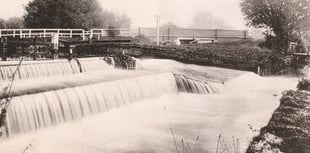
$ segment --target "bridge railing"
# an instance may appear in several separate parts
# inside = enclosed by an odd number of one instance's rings
[[[0,29],[0,38],[3,37],[18,37],[22,38],[41,37],[52,37],[52,35],[56,33],[61,37],[69,37],[78,36],[83,38],[84,40],[85,36],[85,30],[83,29]]]
[[[77,37],[81,37],[84,41],[86,37],[99,39],[102,37],[109,36],[114,35],[112,36],[134,37],[143,35],[149,38],[156,38],[157,33],[155,28],[138,28],[136,29],[123,28],[119,29],[90,29],[88,32],[83,29],[0,29],[0,37],[18,37],[22,38],[41,37],[52,37],[53,34],[57,33],[61,37],[70,37],[68,38]],[[231,38],[245,39],[249,37],[248,32],[244,30],[235,30],[213,29],[178,29],[172,30],[172,29],[168,31],[166,30],[160,30],[160,37],[162,38],[193,37],[210,38],[214,38],[233,39]]]
[[[89,34],[91,38],[98,37],[98,38],[111,35],[111,34],[108,33],[112,33],[112,35],[117,36],[130,37],[134,37],[138,35],[138,29],[128,29],[123,28],[119,29],[91,29]]]
[[[129,36],[133,37],[139,34],[137,29],[91,29],[90,31],[86,31],[83,29],[0,29],[0,38],[3,37],[18,37],[22,38],[41,37],[52,37],[52,35],[56,33],[61,37],[69,37],[71,38],[77,36],[82,37],[83,41],[87,35],[88,36],[91,37],[89,38],[104,36],[109,36],[109,32],[116,34],[116,36]]]

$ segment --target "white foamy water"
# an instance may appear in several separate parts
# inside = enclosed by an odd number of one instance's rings
[[[82,58],[80,59],[74,59],[70,61],[64,59],[62,60],[57,60],[35,61],[23,61],[21,66],[15,77],[15,79],[22,79],[37,78],[55,76],[62,76],[71,74],[75,74],[85,72],[97,71],[102,70],[100,71],[105,70],[113,68],[114,67],[106,63],[103,59],[104,58]],[[17,67],[18,63],[18,61],[10,61],[6,62],[0,62],[0,81],[5,81],[9,80],[12,75],[15,71]]]
[[[128,79],[120,77],[119,81],[111,81],[74,87],[41,93],[21,96],[15,99],[11,112],[10,125],[16,127],[11,129],[10,133],[20,133],[0,140],[0,150],[9,153],[21,152],[31,143],[31,147],[25,152],[34,153],[52,153],[56,152],[67,153],[83,153],[88,152],[92,153],[113,152],[177,152],[170,129],[173,131],[179,152],[183,152],[182,139],[184,146],[184,152],[215,152],[219,135],[221,134],[224,141],[219,145],[220,153],[226,144],[231,153],[233,149],[232,136],[240,141],[241,152],[246,149],[248,142],[255,134],[249,128],[249,124],[257,129],[266,125],[272,113],[279,103],[281,92],[287,89],[294,89],[297,83],[297,78],[272,77],[263,78],[251,73],[232,70],[191,65],[186,65],[168,60],[146,60],[143,70],[157,73],[152,75],[135,77]],[[194,80],[181,80],[185,78],[174,78],[170,72],[177,72],[183,74],[188,74],[192,77],[207,80],[208,87],[198,82],[191,82]],[[202,93],[210,90],[221,94],[210,94],[206,95],[183,93],[178,93],[178,80],[183,83],[184,89],[189,88],[195,93]],[[63,112],[59,111],[61,104],[65,108]],[[15,112],[20,112],[19,116],[11,115]],[[139,86],[135,80],[140,78]],[[156,74],[160,72],[168,72],[163,74]],[[38,131],[30,130],[40,128]],[[199,136],[198,142],[194,141]],[[171,63],[166,66],[165,62]],[[125,76],[125,74],[117,73]]]
[[[247,73],[246,71],[242,71],[229,69],[213,67],[202,66],[191,64],[184,64],[173,60],[161,59],[145,59],[141,60],[137,60],[137,69],[139,70],[143,70],[157,72],[172,72],[178,74],[185,75],[192,78],[218,82],[225,82],[233,78],[235,78],[241,75],[242,74]]]
[[[14,97],[7,112],[7,129],[9,135],[23,133],[58,124],[62,122],[76,120],[92,114],[96,114],[127,104],[132,103],[146,99],[163,95],[177,93],[177,87],[172,74],[166,73],[168,74],[161,74],[150,76],[139,77],[108,82],[75,87],[34,94]]]

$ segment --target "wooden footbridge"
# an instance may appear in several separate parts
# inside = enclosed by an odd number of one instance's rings
[[[100,39],[100,37],[109,36],[109,33],[112,32],[117,36],[128,37],[133,37],[137,35],[138,35],[137,29],[91,29],[87,31],[83,29],[0,29],[0,38],[5,37],[14,37],[25,38],[44,37],[42,38],[48,37],[52,37],[53,35],[57,35],[61,38],[65,37],[70,38],[76,37],[75,38],[79,37],[83,40],[94,38],[96,38],[96,37]]]

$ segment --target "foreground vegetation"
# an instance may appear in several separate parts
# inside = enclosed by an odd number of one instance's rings
[[[280,101],[280,106],[275,110],[269,123],[266,127],[262,128],[259,136],[255,137],[252,142],[247,151],[247,153],[260,153],[265,152],[276,153],[280,152],[291,153],[303,153],[310,152],[310,112],[309,108],[310,102],[309,96],[310,98],[310,81],[304,80],[299,83],[297,91],[290,90],[283,93],[283,96]]]

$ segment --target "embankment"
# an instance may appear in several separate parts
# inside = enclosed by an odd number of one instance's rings
[[[261,129],[260,134],[252,140],[250,145],[247,150],[247,153],[256,153],[267,152],[274,153],[278,152],[293,153],[310,153],[310,90],[302,90],[308,88],[304,88],[305,83],[300,83],[298,86],[299,90],[296,91],[292,90],[285,91],[280,101],[280,106],[276,109],[271,118],[267,126]]]
[[[289,64],[286,59],[284,55],[255,47],[231,44],[213,44],[177,46],[167,46],[159,47],[142,45],[134,44],[98,44],[95,43],[91,44],[86,44],[78,45],[75,50],[76,56],[81,57],[88,55],[92,55],[96,56],[104,54],[113,54],[116,52],[125,51],[129,55],[137,57],[147,57],[158,58],[171,59],[190,64],[197,64],[207,66],[214,66],[254,72],[257,73],[259,67],[261,75],[277,74],[289,67]]]

